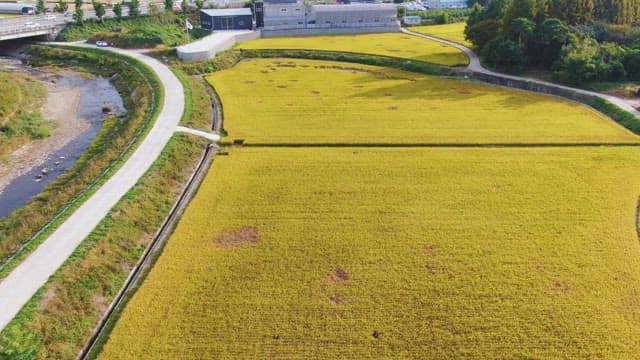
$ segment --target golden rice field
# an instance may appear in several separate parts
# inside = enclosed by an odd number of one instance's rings
[[[219,156],[153,270],[124,311],[100,359],[254,358],[303,359],[411,359],[636,358],[640,352],[640,251],[635,225],[637,201],[640,187],[640,147],[519,148],[246,148],[231,149],[229,156]]]
[[[458,43],[471,48],[473,44],[466,40],[464,35],[464,31],[466,24],[465,22],[458,22],[460,23],[455,23],[440,25],[418,26],[414,26],[409,28],[409,30],[427,35],[431,35]]]
[[[240,44],[237,48],[244,49],[293,49],[339,51],[389,56],[421,61],[448,66],[466,66],[469,62],[468,57],[461,51],[453,47],[436,42],[414,36],[400,33],[387,33],[381,34],[336,35],[303,37],[263,38]]]
[[[552,97],[469,82],[441,78],[364,65],[306,60],[272,59],[243,61],[234,68],[209,75],[207,79],[220,95],[224,105],[225,127],[231,138],[243,139],[250,144],[280,143],[285,144],[333,144],[372,143],[376,144],[511,143],[591,143],[614,142],[619,143],[638,142],[638,137],[602,115],[582,105]]]

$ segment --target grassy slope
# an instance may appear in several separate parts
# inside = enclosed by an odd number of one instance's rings
[[[422,61],[437,64],[451,66],[468,64],[468,59],[464,53],[457,49],[431,41],[408,35],[398,33],[388,34],[340,35],[304,37],[278,38],[259,39],[238,45],[239,49],[297,49],[343,51],[370,54],[390,56]]]
[[[135,18],[111,19],[105,19],[101,22],[95,21],[86,23],[82,26],[71,24],[65,27],[58,36],[58,40],[71,41],[89,39],[93,41],[103,39],[120,47],[128,48],[153,47],[160,45],[174,46],[186,43],[187,39],[183,20],[173,13],[168,12],[157,16],[149,16]],[[200,29],[195,29],[190,32],[191,39],[198,39],[211,33]],[[113,32],[113,28],[121,28],[121,32]]]
[[[581,105],[542,95],[509,90],[473,83],[439,78],[361,65],[301,60],[245,60],[234,68],[212,74],[208,78],[224,101],[225,127],[231,138],[243,138],[249,143],[495,143],[638,142],[638,137],[593,111]],[[251,96],[238,96],[234,94],[251,94]]]
[[[248,148],[232,150],[229,157],[219,157],[152,272],[124,312],[101,359],[198,357],[204,354],[217,358],[557,358],[633,358],[640,352],[639,337],[640,252],[635,226],[636,202],[640,185],[639,148],[467,149],[375,149],[369,148],[301,149]],[[221,247],[214,240],[255,226],[260,238],[255,246]],[[346,272],[345,281],[336,281],[334,274],[338,268]]]
[[[431,35],[458,43],[468,47],[472,47],[472,44],[465,39],[464,32],[465,27],[466,23],[463,22],[459,23],[454,23],[441,25],[419,26],[410,27],[409,30],[427,35]]]
[[[48,136],[54,124],[44,119],[40,109],[46,98],[46,93],[42,85],[27,75],[0,71],[0,159],[26,142],[32,139],[42,138]]]
[[[201,155],[205,142],[192,136],[179,134],[175,136],[141,181],[122,199],[48,282],[21,311],[17,317],[0,334],[0,358],[12,358],[22,355],[26,358],[74,358],[88,339],[101,316],[121,286],[170,209]]]

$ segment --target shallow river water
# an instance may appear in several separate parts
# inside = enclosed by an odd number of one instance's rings
[[[104,119],[108,116],[102,112],[102,106],[107,103],[111,110],[112,114],[119,115],[124,112],[124,107],[121,99],[116,89],[107,79],[99,77],[90,79],[68,74],[59,75],[56,85],[72,88],[76,87],[80,89],[80,98],[77,111],[77,116],[88,121],[89,128],[71,141],[61,149],[48,155],[44,163],[31,169],[23,175],[13,180],[0,194],[0,218],[4,218],[16,209],[23,206],[66,170],[71,167],[91,142],[98,132]]]

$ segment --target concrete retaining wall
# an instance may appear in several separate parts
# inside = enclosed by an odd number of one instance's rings
[[[177,54],[180,59],[184,61],[198,61],[211,59],[218,53],[232,48],[234,44],[256,39],[260,37],[260,31],[220,31],[195,42],[177,48]]]
[[[589,105],[592,103],[596,96],[578,92],[574,90],[558,86],[548,85],[526,80],[527,79],[517,79],[504,76],[489,74],[466,71],[461,71],[460,75],[466,75],[484,82],[501,86],[520,89],[535,92],[558,96]]]
[[[387,26],[385,27],[378,27],[332,28],[312,28],[302,29],[280,30],[262,30],[262,37],[264,38],[291,36],[304,36],[323,35],[346,34],[376,33],[400,32],[400,26]]]

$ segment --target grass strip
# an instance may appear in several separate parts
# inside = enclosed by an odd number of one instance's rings
[[[597,110],[606,115],[618,123],[632,132],[636,134],[640,135],[640,119],[633,114],[627,111],[622,109],[614,104],[606,100],[596,96],[590,105]]]
[[[185,134],[176,134],[138,184],[128,192],[75,251],[72,255],[0,334],[0,358],[74,358],[87,341],[104,312],[122,286],[134,266],[171,208],[202,154],[202,149],[208,141]]]

